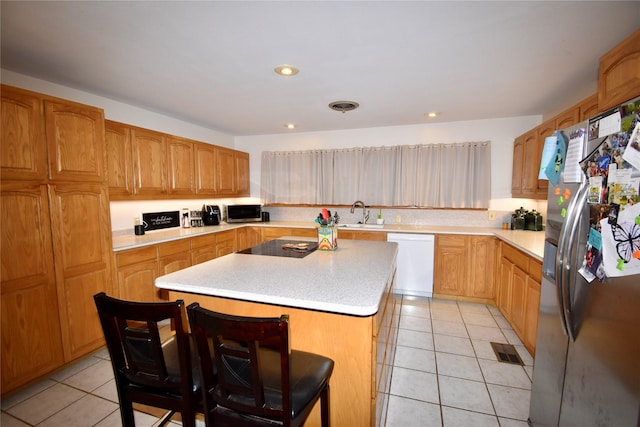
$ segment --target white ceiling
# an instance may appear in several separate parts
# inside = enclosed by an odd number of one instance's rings
[[[428,123],[425,113],[434,110],[442,113],[435,121],[443,122],[542,114],[560,110],[595,92],[599,57],[640,27],[640,2],[598,1],[514,1],[504,2],[410,1],[255,1],[159,2],[149,1],[65,2],[1,1],[1,68],[125,102],[234,135],[283,134],[285,123],[296,122],[298,132]],[[328,109],[328,103],[342,100],[357,101],[361,108],[344,114]],[[286,63],[300,68],[300,74],[287,78],[276,75],[272,69]]]

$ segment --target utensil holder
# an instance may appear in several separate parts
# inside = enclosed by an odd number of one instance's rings
[[[320,226],[318,229],[318,250],[332,251],[337,249],[338,245],[337,241],[338,229],[334,226]]]

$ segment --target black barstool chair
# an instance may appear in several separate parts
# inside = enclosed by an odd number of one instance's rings
[[[202,379],[203,401],[207,426],[273,426],[275,421],[285,427],[303,425],[317,400],[321,401],[322,427],[329,427],[329,382],[334,366],[334,360],[316,354],[294,350],[290,350],[288,316],[284,315],[279,318],[257,318],[233,316],[214,312],[200,307],[198,303],[192,303],[187,309],[192,332],[198,349]]]

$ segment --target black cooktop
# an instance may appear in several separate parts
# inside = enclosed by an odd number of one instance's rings
[[[303,258],[317,249],[318,243],[315,242],[279,239],[263,242],[262,244],[246,249],[237,252],[241,254],[261,255],[298,258]]]

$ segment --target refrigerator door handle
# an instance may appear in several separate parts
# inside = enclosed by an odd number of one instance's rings
[[[565,330],[573,342],[576,338],[576,331],[574,315],[572,304],[571,289],[575,284],[577,271],[571,270],[572,262],[575,258],[577,249],[576,242],[580,225],[580,213],[587,200],[589,186],[586,180],[583,180],[576,195],[570,204],[567,216],[571,215],[572,220],[568,225],[568,239],[563,251],[563,262],[562,285],[561,289],[562,295],[562,304],[563,316],[565,324]]]

